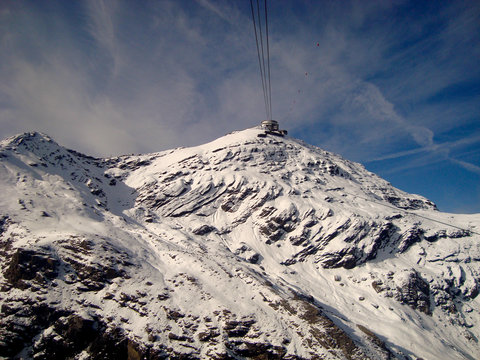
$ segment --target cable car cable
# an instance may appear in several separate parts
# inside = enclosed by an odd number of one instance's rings
[[[266,34],[267,54],[267,58],[268,76],[269,96],[270,115],[269,119],[270,121],[273,117],[272,109],[271,88],[270,61],[269,42],[268,21],[268,17],[267,0],[265,0],[265,20]]]
[[[259,0],[257,0],[256,7],[257,16],[255,16],[255,11],[253,3],[253,0],[250,0],[252,18],[254,29],[260,72],[266,112],[267,120],[272,120],[271,88],[269,43],[268,32],[268,24],[267,5],[266,0],[264,0],[265,8],[265,27],[266,49],[264,44],[262,27],[261,22],[261,16]],[[265,63],[265,54],[266,52],[267,59]]]

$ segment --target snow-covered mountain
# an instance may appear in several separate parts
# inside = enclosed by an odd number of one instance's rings
[[[45,135],[32,132],[7,139],[0,143],[0,356],[7,358],[64,359],[68,358],[135,359],[479,359],[480,355],[480,234],[480,215],[457,215],[438,212],[434,204],[423,197],[402,192],[358,164],[292,138],[272,135],[257,137],[263,130],[255,128],[233,133],[202,146],[176,149],[152,154],[98,159],[64,148]]]

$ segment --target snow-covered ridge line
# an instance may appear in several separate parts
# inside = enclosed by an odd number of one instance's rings
[[[301,359],[406,359],[474,359],[478,353],[480,268],[480,215],[457,215],[438,212],[432,202],[418,195],[407,194],[352,161],[289,137],[257,136],[262,130],[255,128],[235,132],[204,145],[149,154],[97,159],[63,148],[45,134],[25,133],[0,142],[0,273],[0,322],[0,356],[29,358],[43,356],[113,358],[127,353],[146,358],[252,358],[259,357]]]

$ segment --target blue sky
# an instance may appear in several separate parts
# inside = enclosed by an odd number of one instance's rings
[[[35,129],[47,133],[63,145],[96,156],[153,152],[175,147],[202,144],[234,130],[256,126],[265,116],[249,1],[182,0],[162,1],[6,1],[0,1],[0,138]],[[361,163],[402,190],[423,195],[435,202],[442,211],[480,214],[480,1],[269,1],[269,20],[273,117],[293,136]]]

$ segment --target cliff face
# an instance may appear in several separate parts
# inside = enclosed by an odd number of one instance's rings
[[[31,132],[2,141],[0,148],[0,225],[1,289],[0,356],[32,358],[194,358],[386,359],[403,358],[474,359],[478,356],[480,259],[480,215],[456,215],[440,213],[428,199],[402,192],[360,165],[294,139],[272,135],[258,138],[259,129],[245,129],[196,148],[183,148],[152,154],[104,159],[93,158],[62,147],[45,135]]]

